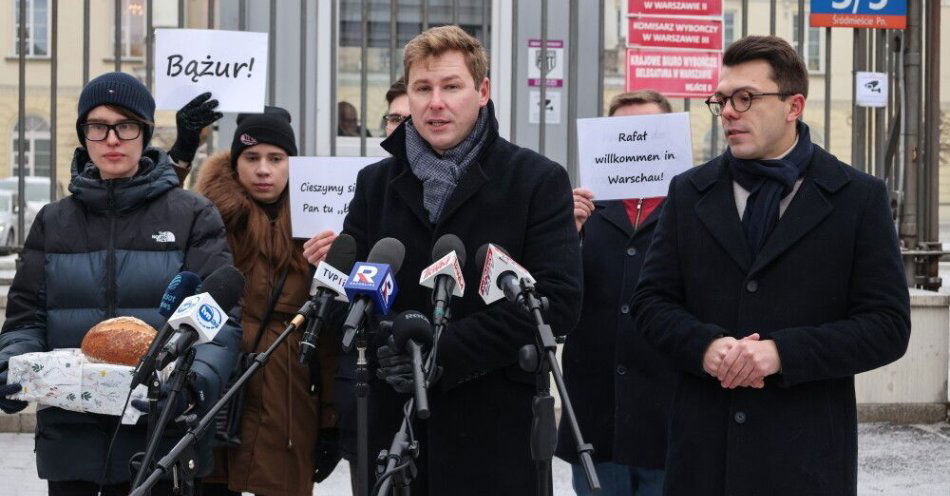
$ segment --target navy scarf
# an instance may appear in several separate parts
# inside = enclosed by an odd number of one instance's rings
[[[773,231],[779,220],[781,200],[792,191],[797,180],[803,176],[811,160],[813,149],[808,126],[799,120],[797,124],[798,142],[789,154],[780,159],[740,159],[733,156],[728,148],[725,153],[733,179],[741,186],[750,193],[742,219],[742,225],[749,246],[754,257],[759,253],[769,235]]]

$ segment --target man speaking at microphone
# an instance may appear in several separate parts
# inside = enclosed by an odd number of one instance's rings
[[[488,60],[480,42],[455,25],[426,30],[406,45],[404,62],[411,116],[382,144],[393,156],[361,170],[343,230],[357,239],[357,260],[365,260],[370,247],[382,237],[396,237],[408,247],[397,281],[399,291],[393,311],[415,309],[431,314],[431,291],[417,283],[421,272],[433,261],[429,253],[436,240],[447,233],[459,236],[470,254],[487,241],[501,245],[536,278],[538,292],[551,300],[545,319],[559,335],[572,330],[580,312],[580,256],[572,215],[572,196],[568,176],[561,166],[530,150],[518,147],[499,137],[493,106],[489,98]],[[535,342],[534,329],[526,313],[505,301],[486,308],[474,290],[482,269],[469,261],[462,272],[469,286],[464,296],[451,302],[451,318],[441,336],[437,357],[443,373],[429,391],[430,419],[415,423],[423,454],[417,462],[419,473],[412,486],[412,495],[516,494],[528,496],[537,492],[537,477],[529,446],[535,379],[517,367],[518,349]],[[408,393],[394,391],[387,383],[402,384],[402,391],[411,392],[411,374],[396,367],[379,369],[370,388],[370,459],[387,447],[399,427]],[[387,336],[379,332],[371,346],[385,346]]]

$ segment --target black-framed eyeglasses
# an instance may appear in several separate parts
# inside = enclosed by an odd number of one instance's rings
[[[119,139],[125,141],[134,140],[140,136],[143,128],[143,124],[132,121],[125,121],[113,124],[99,123],[86,123],[81,125],[85,138],[92,141],[102,141],[106,139],[110,130],[114,132]]]
[[[706,99],[705,102],[711,113],[715,116],[721,116],[726,104],[731,103],[734,110],[740,113],[748,111],[751,108],[753,100],[766,96],[776,96],[783,98],[790,96],[795,93],[782,92],[756,93],[749,90],[742,89],[735,92],[731,95],[727,96],[723,95],[714,95]]]
[[[409,118],[409,116],[393,113],[385,114],[384,118],[387,123],[392,125],[397,126]]]

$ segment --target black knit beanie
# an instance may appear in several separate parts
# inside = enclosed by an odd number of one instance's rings
[[[291,117],[288,111],[280,107],[266,106],[263,114],[238,114],[237,119],[237,125],[232,142],[230,159],[232,167],[236,167],[237,159],[244,149],[263,143],[274,145],[282,149],[290,156],[297,156],[297,150],[294,131],[291,126]]]
[[[88,82],[81,92],[78,105],[78,117],[76,123],[77,134],[81,145],[85,147],[85,138],[81,126],[85,121],[89,112],[100,105],[113,105],[127,109],[137,116],[149,122],[154,122],[155,101],[145,85],[131,75],[123,72],[111,72],[103,74]],[[145,126],[143,133],[143,149],[147,147],[153,132],[153,126]]]

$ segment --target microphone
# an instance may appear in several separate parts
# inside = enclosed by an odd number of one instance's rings
[[[401,313],[394,319],[392,330],[394,340],[398,349],[411,355],[413,371],[415,405],[418,418],[427,419],[430,415],[427,397],[426,385],[423,370],[422,347],[431,345],[433,340],[433,333],[432,326],[426,316],[416,310],[408,310]]]
[[[380,315],[388,314],[398,290],[395,279],[405,256],[405,246],[394,238],[383,238],[375,244],[369,254],[368,261],[356,263],[348,277],[344,287],[350,302],[350,306],[342,328],[345,332],[342,342],[343,351],[349,352],[352,348],[352,341],[358,328],[362,326],[368,315],[375,312]]]
[[[162,297],[159,307],[159,313],[167,320],[174,312],[184,299],[195,294],[201,282],[200,276],[192,272],[184,271],[176,275],[169,283]],[[167,322],[160,330],[150,344],[146,354],[141,358],[134,372],[130,388],[134,389],[140,384],[144,383],[155,369],[153,360],[160,349],[172,334],[173,329]]]
[[[480,247],[476,255],[476,263],[483,266],[479,287],[479,294],[486,304],[490,304],[502,298],[506,298],[512,302],[517,302],[522,290],[519,283],[522,279],[532,284],[536,282],[529,272],[510,257],[504,249],[497,245],[489,243]]]
[[[206,278],[202,287],[207,291],[184,300],[172,316],[168,320],[168,324],[178,332],[165,344],[155,361],[157,370],[161,370],[180,355],[194,343],[201,344],[211,342],[228,320],[227,310],[235,306],[243,293],[245,282],[244,276],[233,265],[226,265],[219,268]]]
[[[317,306],[314,316],[308,323],[307,329],[299,343],[299,353],[298,360],[301,365],[307,364],[316,348],[316,342],[321,328],[325,320],[330,300],[348,302],[344,285],[355,261],[356,253],[356,241],[351,235],[343,233],[339,235],[331,245],[324,260],[319,262],[314,273],[309,294],[311,298],[298,315],[301,319],[306,318],[305,313],[310,313],[313,305]]]
[[[462,272],[466,258],[466,252],[463,242],[454,234],[445,234],[435,243],[432,253],[433,264],[423,270],[420,279],[420,285],[433,289],[432,296],[434,305],[433,314],[433,320],[437,326],[443,323],[451,296],[462,297],[465,289],[465,283]]]

